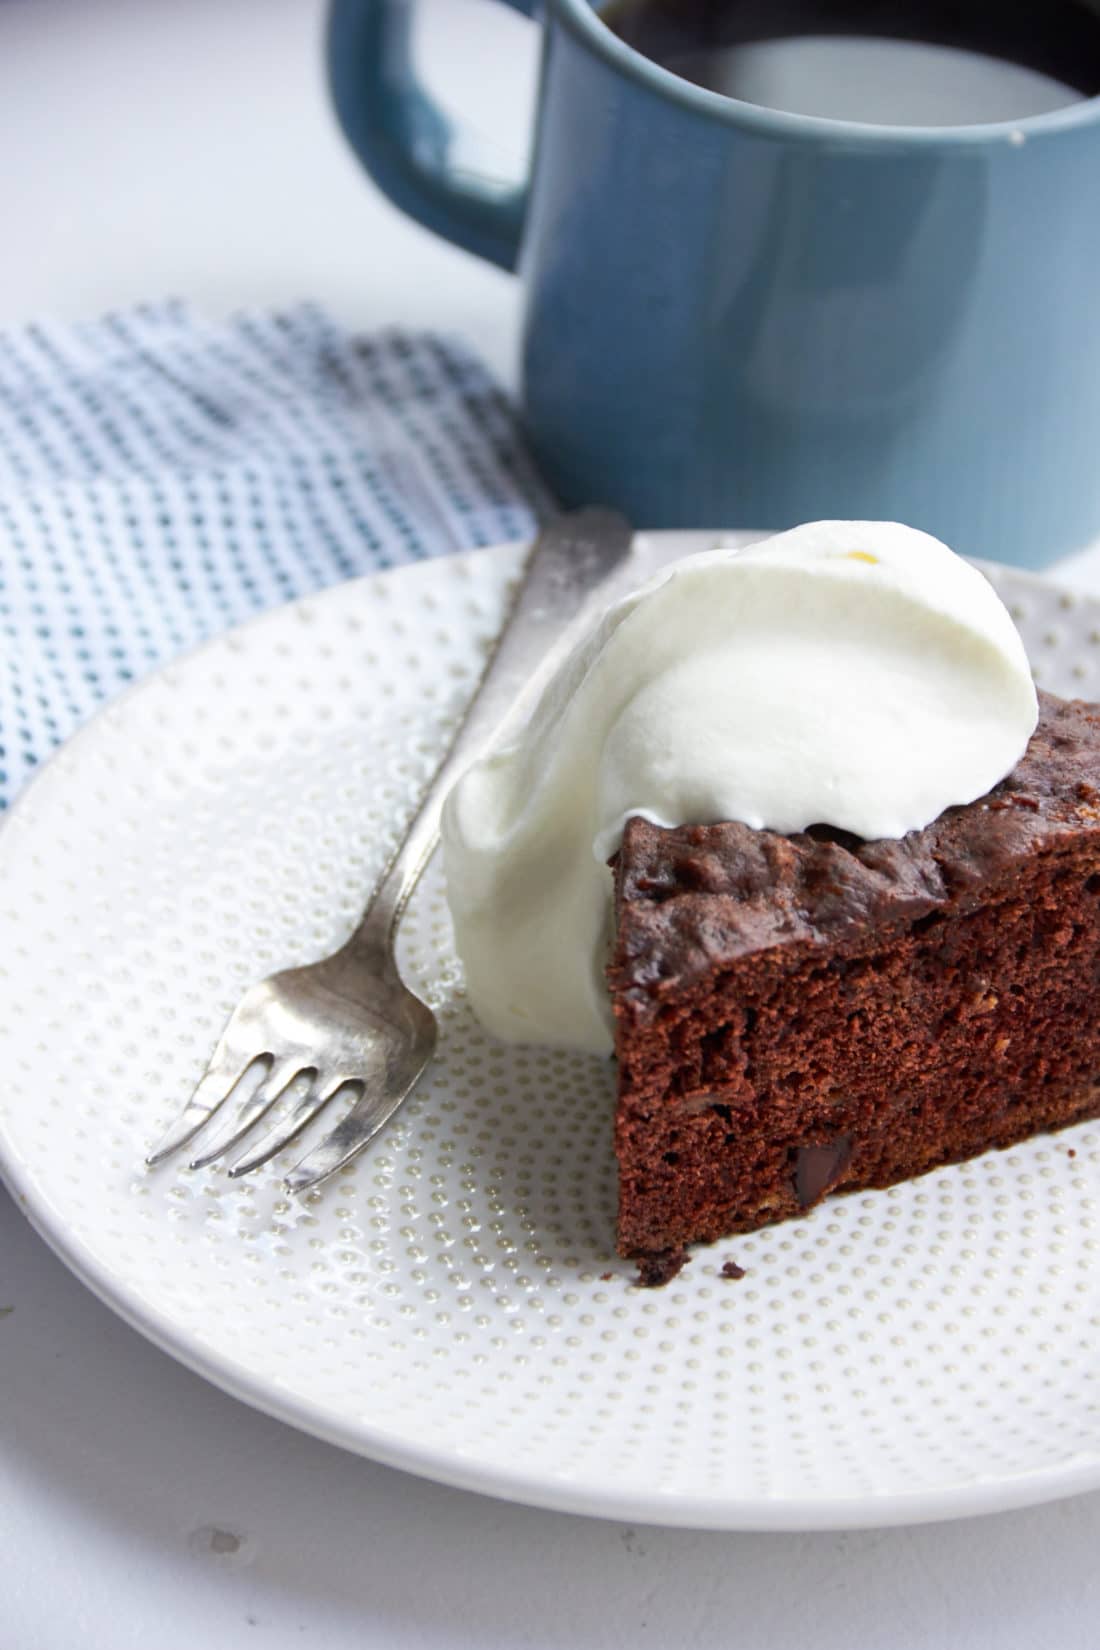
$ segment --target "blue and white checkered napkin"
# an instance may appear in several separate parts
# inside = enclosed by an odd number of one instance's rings
[[[103,700],[159,662],[268,606],[353,576],[433,555],[524,536],[549,501],[525,452],[510,407],[480,365],[457,343],[431,334],[351,336],[312,306],[211,325],[177,304],[164,303],[78,326],[37,325],[0,335],[0,803],[4,807],[38,762]]]

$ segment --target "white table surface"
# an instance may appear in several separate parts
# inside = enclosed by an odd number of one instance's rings
[[[433,1485],[339,1453],[261,1416],[208,1387],[130,1331],[68,1275],[0,1191],[0,1350],[0,1650],[194,1650],[195,1646],[361,1650],[634,1647],[753,1650],[1094,1649],[1100,1632],[1100,1495],[955,1525],[847,1534],[732,1536],[628,1527],[517,1508]],[[314,295],[355,324],[428,324],[461,330],[506,381],[511,381],[518,303],[511,279],[447,247],[401,218],[363,179],[328,115],[319,68],[320,0],[0,0],[0,226],[0,325],[44,313],[75,317],[171,291],[216,312]],[[424,0],[426,62],[448,78],[453,102],[475,89],[485,145],[518,164],[533,64],[530,26],[483,0]],[[1061,576],[1100,592],[1100,549],[1064,564]]]

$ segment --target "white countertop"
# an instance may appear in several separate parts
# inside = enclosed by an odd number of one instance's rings
[[[0,1331],[0,1502],[5,1560],[0,1650],[191,1650],[200,1645],[378,1650],[639,1647],[850,1650],[1093,1648],[1097,1638],[1100,1495],[962,1524],[850,1534],[734,1536],[622,1527],[518,1508],[435,1486],[342,1454],[254,1413],[206,1385],[131,1332],[66,1273],[0,1192]],[[363,179],[327,113],[319,65],[320,0],[0,0],[0,120],[7,164],[0,171],[0,325],[45,313],[76,317],[171,291],[215,312],[313,295],[349,322],[427,324],[462,332],[506,381],[511,381],[518,299],[511,279],[430,237],[394,212]],[[489,0],[423,0],[422,49],[456,106],[474,85],[486,142],[517,165],[534,63],[530,27]],[[1100,592],[1100,550],[1065,563],[1063,577]]]

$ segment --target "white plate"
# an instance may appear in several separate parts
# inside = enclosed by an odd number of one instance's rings
[[[28,1216],[73,1270],[137,1329],[234,1395],[344,1447],[454,1484],[565,1510],[702,1527],[798,1529],[944,1518],[1034,1502],[1100,1485],[1100,1128],[1089,1124],[880,1193],[835,1200],[806,1218],[704,1249],[668,1289],[639,1292],[613,1251],[612,1075],[609,1061],[489,1043],[465,1010],[438,873],[431,871],[404,924],[404,966],[443,1020],[442,1053],[381,1143],[348,1174],[300,1207],[281,1195],[278,1167],[237,1185],[218,1172],[142,1171],[142,1153],[188,1096],[228,1011],[253,977],[320,954],[341,939],[468,690],[520,552],[508,546],[360,581],[271,614],[162,672],[110,706],[54,759],[14,809],[0,839],[0,1002],[5,1080],[0,1096],[0,1164]],[[1100,603],[1004,569],[995,574],[1047,686],[1100,696]],[[704,546],[714,535],[656,534],[644,542],[651,563]],[[730,1256],[747,1270],[739,1283],[718,1276]]]

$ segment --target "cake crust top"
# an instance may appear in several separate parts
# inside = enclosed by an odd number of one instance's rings
[[[635,816],[626,824],[621,851],[615,858],[616,941],[609,977],[613,992],[630,997],[637,1007],[761,951],[780,946],[858,947],[872,930],[883,935],[937,912],[960,914],[982,902],[983,892],[1035,852],[1050,852],[1100,829],[1100,706],[1040,693],[1039,724],[1019,765],[981,800],[947,810],[928,826],[899,839],[866,841],[821,827],[787,837],[734,822],[663,829]]]

